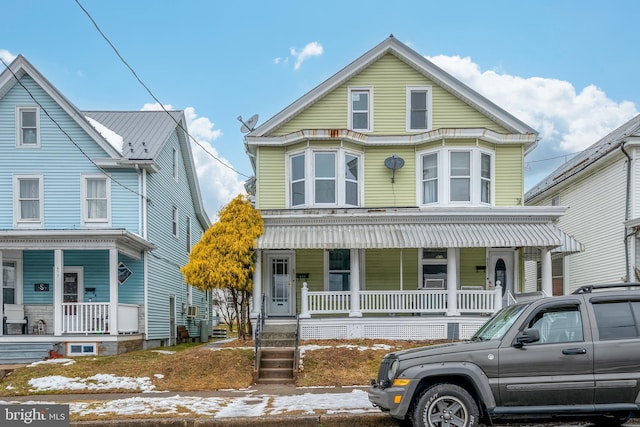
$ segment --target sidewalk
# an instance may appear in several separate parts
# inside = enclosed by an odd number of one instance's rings
[[[184,427],[237,426],[263,426],[296,427],[300,426],[347,427],[388,427],[396,425],[391,418],[368,403],[365,387],[343,388],[297,388],[292,385],[255,385],[247,389],[182,393],[168,392],[146,393],[66,394],[21,396],[8,398],[0,403],[20,403],[39,404],[45,403],[70,404],[70,414],[76,416],[86,414],[99,415],[104,414],[117,419],[101,421],[72,421],[70,426],[99,427],[147,426]]]

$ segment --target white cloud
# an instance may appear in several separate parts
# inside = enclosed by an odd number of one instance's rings
[[[556,79],[540,77],[520,77],[494,71],[484,71],[468,57],[450,56],[427,57],[427,58],[498,105],[538,131],[541,140],[538,146],[527,158],[544,159],[561,157],[556,162],[540,162],[527,171],[528,179],[533,181],[527,184],[535,184],[566,159],[560,156],[569,156],[591,145],[614,129],[627,121],[637,114],[636,106],[630,101],[616,102],[610,99],[603,90],[592,84],[578,91],[570,82]]]
[[[290,48],[290,53],[296,60],[294,67],[294,70],[298,70],[304,61],[311,57],[315,56],[319,56],[323,54],[323,46],[317,42],[309,42],[300,52],[294,48]]]
[[[0,49],[0,57],[7,65],[12,62],[17,58],[17,55],[13,55],[12,53],[7,50],[3,49]]]
[[[214,128],[216,124],[205,117],[198,117],[194,107],[186,107],[184,111],[187,124],[187,129],[190,134],[197,142],[191,141],[191,146],[197,175],[204,207],[211,221],[214,221],[218,211],[238,194],[245,193],[243,179],[232,169],[233,167],[225,158],[221,157],[211,143],[222,135],[222,131]],[[145,104],[141,110],[161,110],[160,104]],[[169,111],[174,108],[168,104],[163,107]]]

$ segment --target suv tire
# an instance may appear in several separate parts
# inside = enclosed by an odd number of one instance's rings
[[[452,384],[438,384],[425,390],[419,398],[414,410],[412,419],[414,427],[477,427],[479,424],[479,410],[476,402],[470,394],[462,387]]]

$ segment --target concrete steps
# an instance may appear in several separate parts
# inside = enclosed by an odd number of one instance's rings
[[[30,343],[26,342],[17,344],[9,343],[0,343],[0,365],[9,364],[27,364],[43,360],[49,357],[49,352],[55,348],[52,343]]]
[[[270,324],[266,323],[261,336],[261,346],[258,356],[258,367],[255,382],[261,384],[289,384],[294,382],[295,374],[297,370],[295,364],[297,359],[295,346],[296,342],[296,324]]]

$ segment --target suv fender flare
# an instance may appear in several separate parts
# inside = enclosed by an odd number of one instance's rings
[[[420,381],[426,378],[433,377],[465,377],[472,383],[479,395],[480,400],[488,408],[494,408],[496,405],[495,399],[490,387],[489,379],[481,368],[474,364],[466,362],[448,362],[443,363],[420,365],[414,366],[407,369],[402,373],[402,377],[412,378]]]

